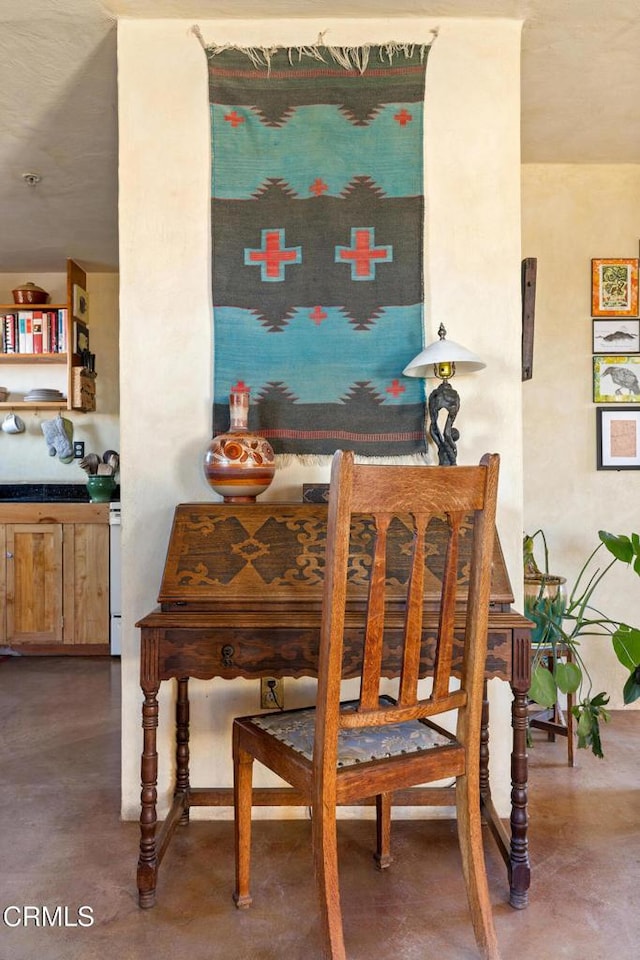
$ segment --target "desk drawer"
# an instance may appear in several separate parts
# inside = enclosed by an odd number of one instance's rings
[[[318,628],[272,628],[268,631],[226,627],[221,629],[195,627],[191,628],[168,628],[159,632],[158,661],[158,678],[162,680],[173,677],[190,676],[205,679],[217,676],[229,679],[236,677],[285,676],[296,677],[317,675]],[[511,630],[490,631],[486,676],[509,676],[511,664]],[[354,665],[360,660],[358,652],[362,642],[361,631],[346,630],[343,677],[358,675]],[[389,676],[397,675],[399,669],[400,630],[389,630],[385,642],[385,673]],[[422,673],[427,676],[433,665],[433,637],[425,632],[422,660]],[[458,646],[458,666],[461,662],[462,642]]]
[[[219,630],[195,628],[163,631],[159,645],[159,679],[188,676],[205,679],[217,676],[225,678],[287,675],[292,676],[315,675],[317,660],[317,631],[313,629],[301,630],[282,629],[270,630],[267,639],[258,632],[243,628]]]

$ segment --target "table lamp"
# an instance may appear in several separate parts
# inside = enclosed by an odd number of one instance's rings
[[[449,381],[456,374],[465,374],[478,371],[487,366],[476,355],[459,344],[446,339],[446,328],[441,324],[438,331],[439,340],[431,344],[415,357],[403,370],[403,375],[426,378],[433,376],[442,381],[430,395],[428,401],[428,409],[430,424],[429,432],[438,449],[440,465],[455,465],[457,454],[456,442],[460,435],[458,430],[452,425],[460,407],[460,397]],[[442,432],[438,424],[438,415],[442,409],[448,412]]]

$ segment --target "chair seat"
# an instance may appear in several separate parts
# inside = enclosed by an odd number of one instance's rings
[[[428,721],[416,720],[388,725],[341,729],[338,736],[338,767],[347,767],[356,764],[424,751],[456,742],[454,737]],[[297,710],[285,711],[275,714],[266,714],[245,718],[307,759],[312,761],[316,712],[314,707]],[[341,704],[341,709],[355,709],[356,702],[347,701]]]

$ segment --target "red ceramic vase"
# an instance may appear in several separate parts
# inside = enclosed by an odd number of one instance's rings
[[[266,439],[249,431],[248,422],[250,392],[248,388],[232,389],[230,396],[230,427],[228,431],[213,438],[207,450],[204,460],[204,471],[206,479],[214,491],[222,495],[225,503],[252,502],[270,486],[275,473],[275,456],[272,448]]]

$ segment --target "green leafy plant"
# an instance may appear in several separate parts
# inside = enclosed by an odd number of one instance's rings
[[[563,589],[564,579],[548,573],[548,550],[544,532],[539,530],[531,536],[525,535],[523,547],[525,576],[525,585],[530,591],[525,590],[525,613],[536,625],[533,636],[534,652],[529,698],[544,707],[554,707],[560,693],[576,694],[578,701],[571,711],[577,720],[578,747],[590,747],[596,756],[603,757],[600,729],[601,722],[608,722],[610,715],[606,708],[609,698],[606,692],[593,693],[592,680],[580,651],[581,638],[609,634],[616,655],[621,664],[630,671],[623,689],[623,700],[626,705],[640,698],[640,629],[609,617],[594,605],[594,595],[600,583],[614,564],[621,562],[630,566],[640,577],[640,536],[635,533],[628,536],[599,531],[599,542],[582,567],[568,595]],[[533,554],[535,538],[539,535],[544,547],[544,572],[539,569]],[[603,547],[606,563],[600,565]],[[549,653],[553,669],[548,669]],[[532,593],[531,584],[537,587]]]

